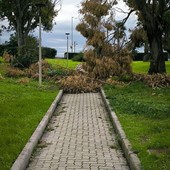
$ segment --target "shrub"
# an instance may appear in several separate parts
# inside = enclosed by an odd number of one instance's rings
[[[57,50],[53,48],[43,47],[42,48],[42,54],[43,58],[55,58],[56,54],[57,54]]]
[[[0,45],[0,56],[2,56],[5,51],[12,55],[16,55],[17,53],[17,47],[13,47],[13,45],[11,48],[11,46],[7,44],[4,44]]]
[[[83,53],[79,53],[75,55],[72,59],[72,61],[81,61],[79,62],[84,61],[85,61],[83,56],[85,55]]]
[[[25,46],[26,47],[21,47],[23,48],[19,49],[19,55],[16,55],[13,61],[12,60],[12,64],[14,67],[23,68],[27,68],[32,64],[37,62],[38,60],[38,53],[37,48],[33,48]]]

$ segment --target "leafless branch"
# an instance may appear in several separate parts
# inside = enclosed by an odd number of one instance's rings
[[[130,10],[130,11],[127,16],[128,17],[125,17],[122,21],[122,25],[124,25],[130,16],[135,10]]]

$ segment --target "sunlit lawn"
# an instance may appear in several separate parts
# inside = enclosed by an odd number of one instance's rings
[[[128,86],[124,87],[116,87],[106,86],[104,88],[114,110],[117,113],[123,127],[129,139],[133,146],[133,149],[138,155],[145,170],[166,170],[170,169],[170,142],[169,138],[170,134],[170,108],[169,104],[170,98],[170,88],[160,89],[156,89],[154,90],[139,83],[132,83]],[[17,83],[17,79],[5,78],[5,64],[0,56],[0,74],[2,74],[5,79],[0,79],[0,147],[0,170],[8,170],[22,149],[44,115],[57,94],[58,92],[57,87],[51,87],[51,83],[44,83],[42,88],[37,87],[37,82],[33,81],[27,84],[23,84]],[[132,62],[133,71],[137,73],[147,73],[149,66],[149,62],[138,62]],[[67,68],[67,59],[45,59],[55,68],[62,67]],[[75,69],[77,65],[81,63],[70,60],[68,60],[68,69]],[[170,73],[170,62],[166,62],[167,72]]]
[[[148,72],[149,67],[150,63],[149,62],[137,61],[133,61],[132,64],[132,71],[136,73],[142,73],[147,74]],[[170,73],[170,61],[166,61],[166,70],[169,75]]]
[[[43,82],[43,87],[38,87],[38,82],[32,80],[28,83],[24,84],[25,83],[18,83],[16,79],[9,78],[5,77],[5,69],[6,65],[0,56],[0,73],[3,77],[0,77],[0,170],[9,170],[15,160],[25,145],[42,118],[45,114],[52,102],[55,98],[58,92],[58,88],[53,85],[49,83]]]
[[[74,61],[65,59],[61,59],[55,58],[57,59],[45,59],[55,68],[57,68],[59,66],[66,68],[67,68],[67,65],[69,69],[75,69],[77,65],[81,63],[81,62]]]
[[[148,72],[149,67],[150,63],[149,62],[137,61],[133,61],[132,64],[132,71],[136,73],[142,73],[147,74]],[[65,59],[60,59],[56,58],[58,59],[45,59],[51,64],[52,64],[53,67],[56,68],[59,66],[61,66],[65,68],[67,68],[67,60]],[[68,68],[71,69],[75,69],[77,65],[81,63],[81,62],[74,61],[70,60],[68,60]],[[167,61],[166,64],[166,69],[168,74],[170,74],[170,61]]]

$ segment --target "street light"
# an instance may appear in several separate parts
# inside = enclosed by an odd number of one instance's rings
[[[76,51],[76,45],[78,45],[76,41],[74,41],[74,54]]]
[[[42,41],[41,36],[41,8],[45,6],[45,4],[39,3],[36,4],[36,5],[39,9],[39,84],[41,87],[42,83],[42,52],[41,45]]]
[[[67,37],[67,70],[68,68],[68,35],[69,37],[70,33],[65,33],[65,34]]]
[[[73,19],[78,19],[76,17],[72,17],[71,20],[71,51],[73,54],[74,49],[73,51],[74,46],[73,33]]]

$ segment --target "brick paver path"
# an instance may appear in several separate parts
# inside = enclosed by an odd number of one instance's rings
[[[27,170],[63,170],[67,169],[72,170],[90,170],[88,169],[95,170],[128,170],[129,168],[121,150],[117,144],[115,135],[112,128],[111,128],[107,113],[104,107],[103,102],[99,93],[86,93],[84,94],[66,94],[63,96],[59,106],[56,110],[36,150],[31,160]]]

